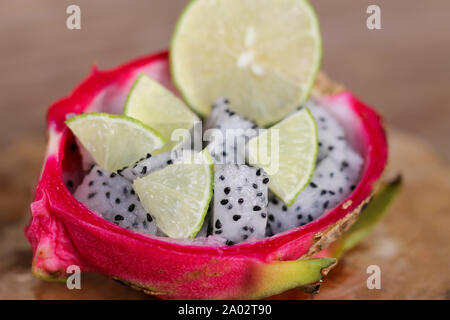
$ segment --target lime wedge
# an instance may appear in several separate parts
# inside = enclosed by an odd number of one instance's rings
[[[192,157],[186,157],[182,160],[166,167],[162,170],[156,171],[143,178],[136,179],[133,184],[133,188],[138,194],[142,204],[146,210],[152,214],[156,221],[157,226],[168,236],[174,238],[193,238],[198,233],[202,226],[212,196],[213,184],[213,166],[212,159],[208,151],[204,151],[197,153]]]
[[[92,156],[97,164],[108,171],[114,172],[137,161],[149,153],[164,146],[164,140],[159,133],[139,121],[129,117],[102,113],[87,113],[72,117],[65,122],[82,144]]]
[[[171,43],[171,68],[174,81],[187,103],[201,115],[206,116],[209,112],[212,104],[220,95],[230,99],[234,111],[251,119],[261,126],[273,124],[283,118],[306,100],[309,95],[320,64],[321,56],[321,39],[318,20],[313,9],[306,0],[194,0],[186,7],[177,24]]]
[[[269,186],[270,190],[278,196],[285,204],[290,205],[294,202],[298,195],[306,186],[309,182],[313,174],[315,168],[318,149],[318,140],[316,123],[308,108],[303,108],[274,126],[266,130],[256,137],[251,139],[248,144],[248,160],[250,164],[263,168],[268,174],[270,178]]]
[[[168,143],[154,154],[170,151],[178,144],[183,142],[176,139],[172,139],[172,133],[177,129],[186,129],[186,137],[190,130],[199,119],[187,106],[170,91],[148,76],[143,74],[137,78],[129,93],[124,110],[124,114],[128,116],[136,119],[157,130]]]

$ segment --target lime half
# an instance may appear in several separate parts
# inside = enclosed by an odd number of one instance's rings
[[[160,132],[166,141],[166,145],[155,154],[173,150],[174,146],[183,142],[190,130],[199,119],[185,104],[170,91],[157,82],[146,75],[142,74],[135,82],[129,93],[124,110],[124,114],[141,121]],[[178,129],[180,129],[179,133],[183,134],[182,130],[185,130],[184,135],[180,135],[178,140],[171,136]]]
[[[250,164],[263,168],[268,174],[270,178],[269,186],[270,190],[274,193],[288,205],[290,205],[294,202],[298,195],[306,186],[309,182],[313,174],[315,168],[318,149],[318,140],[316,123],[308,108],[304,108],[289,117],[249,141],[248,148],[248,160]]]
[[[138,194],[142,204],[148,213],[149,211],[155,219],[157,226],[168,236],[174,238],[193,238],[201,228],[212,196],[213,184],[213,166],[212,159],[208,151],[204,151],[197,153],[192,157],[187,157],[180,161],[168,166],[161,170],[154,172],[143,178],[136,179],[133,184],[133,188]]]
[[[171,43],[171,63],[172,73],[175,83],[189,105],[205,117],[209,112],[212,104],[220,95],[231,99],[233,110],[253,120],[258,124],[264,126],[272,124],[283,118],[306,100],[310,92],[320,64],[321,56],[321,39],[318,20],[313,9],[306,0],[194,0],[186,7],[177,24]]]
[[[164,140],[159,133],[142,123],[130,117],[114,115],[103,113],[87,113],[72,117],[65,122],[82,144],[92,156],[97,164],[108,171],[114,172],[124,167],[132,164],[141,158],[157,149],[161,148],[164,144]]]

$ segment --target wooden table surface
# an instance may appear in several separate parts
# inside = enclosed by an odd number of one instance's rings
[[[450,298],[449,261],[449,202],[450,118],[450,20],[448,16],[450,1],[444,0],[338,0],[312,0],[321,21],[324,43],[323,67],[332,78],[343,83],[357,95],[382,113],[389,127],[394,128],[392,150],[394,167],[403,171],[406,183],[403,193],[385,221],[368,240],[347,256],[326,282],[322,292],[315,298]],[[0,6],[0,145],[3,149],[0,158],[0,298],[142,298],[142,295],[96,275],[88,275],[85,289],[80,292],[68,291],[64,286],[46,283],[33,278],[29,271],[31,252],[21,230],[27,221],[29,203],[45,146],[45,112],[51,102],[69,93],[78,82],[87,75],[92,65],[96,64],[101,68],[109,68],[135,57],[166,48],[178,14],[187,2],[182,0],[80,0],[76,1],[48,0],[2,0]],[[383,264],[387,273],[385,286],[382,291],[373,292],[364,287],[364,266],[372,261]],[[68,30],[65,25],[67,6],[76,2],[82,9],[82,30]],[[382,30],[366,29],[366,9],[370,3],[381,6]],[[295,290],[282,298],[306,298]]]

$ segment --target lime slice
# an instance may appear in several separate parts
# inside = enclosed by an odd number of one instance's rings
[[[124,167],[132,164],[143,157],[148,153],[160,148],[164,145],[164,140],[159,133],[139,121],[129,117],[102,113],[87,113],[72,117],[65,122],[82,144],[92,156],[97,164],[107,170],[113,172]]]
[[[129,93],[124,110],[124,114],[141,121],[159,132],[167,142],[165,146],[156,152],[156,154],[173,150],[174,146],[183,142],[176,139],[172,139],[172,134],[177,129],[186,129],[184,138],[186,138],[189,131],[199,119],[187,106],[170,91],[143,73],[135,82]]]
[[[212,158],[206,149],[204,151],[197,153],[192,157],[186,157],[182,160],[166,167],[162,170],[156,171],[143,178],[136,179],[133,184],[133,188],[138,194],[144,208],[155,218],[157,226],[168,236],[174,238],[193,238],[198,233],[202,226],[212,196],[213,184],[213,167]]]
[[[294,202],[298,195],[306,186],[309,182],[313,174],[315,168],[318,149],[318,140],[316,123],[308,108],[304,108],[267,130],[266,130],[258,136],[250,140],[248,146],[248,160],[250,164],[263,168],[268,174],[270,178],[269,186],[270,190],[278,196],[285,204],[290,205]]]
[[[205,117],[209,112],[212,104],[220,95],[231,99],[233,110],[253,120],[261,126],[272,124],[282,119],[307,99],[319,68],[321,57],[321,39],[318,20],[313,9],[306,0],[194,0],[185,9],[178,22],[171,43],[171,63],[172,75],[178,88],[190,106]]]

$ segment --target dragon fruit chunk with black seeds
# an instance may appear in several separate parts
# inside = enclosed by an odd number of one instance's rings
[[[74,194],[74,197],[96,213],[100,215],[105,219],[122,227],[130,230],[152,234],[156,234],[157,228],[152,216],[144,210],[137,195],[133,189],[129,181],[115,173],[111,173],[95,165],[88,174],[84,177],[83,181],[77,188]]]
[[[221,97],[215,103],[209,116],[205,121],[204,127],[205,139],[209,141],[207,148],[214,160],[218,164],[245,164],[245,151],[248,140],[258,134],[258,126],[253,122],[235,113],[230,107],[230,102],[228,99]]]
[[[140,159],[132,165],[118,170],[118,174],[131,182],[136,179],[143,177],[153,172],[161,169],[173,163],[172,155],[170,151],[153,156],[149,152],[144,158]]]
[[[330,157],[327,157],[319,162],[316,168],[310,183],[299,195],[294,203],[290,206],[286,206],[282,201],[271,195],[268,210],[269,214],[268,219],[268,224],[270,227],[269,234],[275,234],[300,226],[302,226],[318,218],[326,211],[335,207],[351,193],[359,178],[359,174],[362,163],[362,159],[349,149],[348,153],[352,154],[348,161],[344,161],[345,166]]]
[[[263,169],[244,165],[238,165],[230,164],[228,165],[216,165],[214,179],[214,197],[212,222],[213,230],[213,234],[218,235],[226,239],[226,245],[232,245],[241,241],[253,238],[264,238],[267,221],[268,187],[269,178]]]

